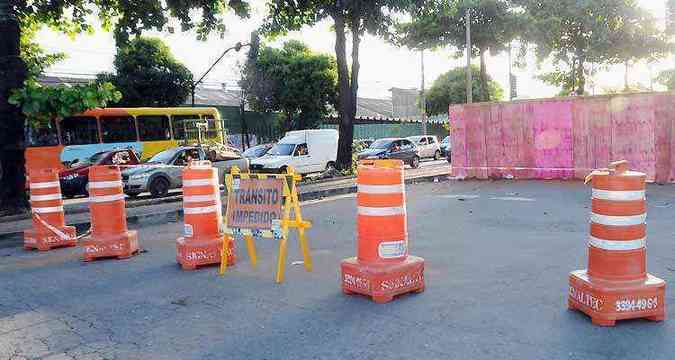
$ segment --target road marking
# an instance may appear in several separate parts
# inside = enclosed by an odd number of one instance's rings
[[[324,198],[319,199],[309,200],[301,202],[302,207],[303,206],[312,205],[343,199],[348,198],[354,198],[358,195],[355,193],[351,193],[349,194],[345,194],[336,196],[332,196]]]
[[[458,194],[449,194],[445,195],[441,195],[439,196],[443,198],[456,199],[475,199],[480,198],[480,195],[476,195]]]
[[[536,201],[536,200],[532,198],[520,197],[510,197],[506,196],[508,197],[491,197],[490,200],[491,200],[513,201],[532,202]]]

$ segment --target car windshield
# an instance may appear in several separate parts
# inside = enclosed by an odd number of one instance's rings
[[[412,137],[408,137],[408,140],[412,141],[414,143],[419,143],[423,137],[421,136],[410,136]]]
[[[392,140],[386,139],[379,139],[381,140],[377,140],[371,144],[369,148],[376,149],[388,149],[392,142]]]
[[[260,156],[264,155],[266,151],[265,152],[266,149],[264,145],[258,145],[260,146],[255,146],[248,149],[241,154],[245,157],[253,157]]]
[[[96,164],[104,158],[108,153],[106,152],[99,152],[94,154],[84,161],[84,163],[92,164]]]
[[[266,153],[269,155],[291,155],[296,145],[294,144],[276,144]]]
[[[163,151],[155,155],[146,162],[148,163],[161,163],[168,164],[175,155],[179,150],[180,149],[170,149]]]

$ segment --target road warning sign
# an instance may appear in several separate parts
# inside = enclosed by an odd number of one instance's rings
[[[283,179],[274,178],[262,179],[248,178],[250,179],[238,179],[238,187],[233,189],[231,196],[228,196],[227,213],[228,216],[227,223],[229,227],[247,229],[266,229],[271,230],[273,221],[282,218],[283,184]]]

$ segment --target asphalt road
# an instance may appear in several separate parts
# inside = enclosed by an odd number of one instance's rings
[[[0,358],[87,359],[527,359],[672,359],[675,352],[675,320],[656,323],[640,320],[621,321],[615,328],[594,327],[585,315],[566,310],[567,276],[570,271],[585,267],[590,189],[577,182],[479,182],[467,181],[408,185],[407,191],[411,253],[426,258],[426,293],[403,296],[382,306],[364,297],[342,295],[339,285],[339,260],[355,255],[355,198],[349,197],[305,204],[303,214],[315,223],[309,234],[315,270],[307,274],[301,265],[290,263],[302,259],[295,241],[291,241],[286,283],[274,285],[275,242],[259,241],[259,267],[251,270],[242,243],[238,243],[240,262],[221,279],[214,267],[183,273],[175,262],[175,239],[181,228],[180,222],[139,229],[140,242],[147,252],[131,259],[81,263],[74,248],[43,253],[25,252],[19,249],[0,249]],[[675,278],[675,186],[653,186],[648,189],[648,270],[672,285]],[[674,298],[671,289],[667,290],[668,316],[672,319]]]
[[[420,167],[417,169],[413,169],[406,166],[406,171],[411,174],[420,173],[431,168],[438,167],[448,166],[448,162],[444,159],[440,160],[427,159],[420,162]],[[88,198],[82,195],[71,199],[64,199],[64,205],[84,204],[88,202]],[[149,192],[145,192],[140,194],[134,198],[126,197],[127,201],[131,202],[139,200],[151,199],[152,198]],[[174,189],[169,191],[169,195],[178,195],[182,194],[182,189]]]

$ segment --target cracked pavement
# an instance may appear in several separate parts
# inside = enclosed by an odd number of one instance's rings
[[[315,270],[307,274],[301,264],[291,265],[302,258],[295,237],[290,240],[285,284],[273,283],[277,244],[271,240],[258,240],[259,268],[251,269],[243,242],[237,242],[238,263],[220,278],[214,266],[186,273],[175,263],[175,240],[182,228],[181,222],[139,228],[139,242],[147,252],[127,260],[79,261],[79,249],[62,249],[45,252],[26,252],[19,248],[0,248],[0,359],[468,359],[671,359],[675,349],[675,324],[673,320],[657,323],[641,320],[620,321],[615,328],[596,328],[584,314],[566,310],[567,276],[570,271],[585,267],[590,189],[577,182],[533,181],[459,181],[408,185],[407,192],[411,254],[426,258],[426,293],[404,296],[381,306],[363,297],[342,295],[339,285],[339,261],[355,255],[355,199],[351,196],[305,204],[302,214],[315,223],[308,233]],[[673,285],[675,265],[675,185],[648,186],[648,271]],[[675,316],[672,291],[667,288],[668,318]]]

